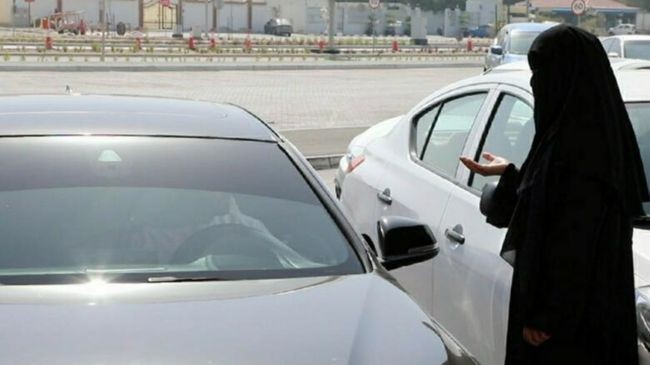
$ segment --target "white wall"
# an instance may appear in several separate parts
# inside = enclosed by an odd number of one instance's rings
[[[12,4],[10,0],[0,1],[0,25],[5,26],[10,26],[12,22]]]
[[[206,5],[205,3],[189,2],[183,2],[183,8],[184,12],[183,17],[184,27],[188,29],[196,27],[201,30],[205,31],[205,25]],[[212,4],[208,4],[208,29],[212,28]]]
[[[118,24],[116,23],[122,22],[128,25],[134,30],[138,25],[139,20],[138,13],[138,0],[106,0],[110,19],[111,19],[113,24]]]
[[[498,5],[497,1],[491,0],[467,0],[466,5],[466,11],[475,14],[472,19],[475,24],[470,24],[470,26],[477,26],[485,24],[495,24],[496,18],[498,11]]]
[[[56,0],[39,0],[41,1],[36,1],[32,3],[32,8],[31,12],[32,14],[32,18],[35,19],[45,17],[51,15],[56,7],[57,3]],[[21,7],[27,7],[22,5],[21,5]],[[17,0],[17,4],[19,3]],[[64,5],[65,7],[65,2]]]
[[[638,30],[647,32],[650,31],[650,13],[643,13],[639,12],[641,13],[637,13],[637,28]]]

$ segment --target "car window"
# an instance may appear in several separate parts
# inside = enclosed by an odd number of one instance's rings
[[[646,180],[650,183],[650,103],[629,103],[626,105],[630,120],[635,131],[638,144],[646,175]],[[644,203],[644,208],[647,215],[650,215],[650,203]]]
[[[486,97],[487,93],[477,93],[456,98],[443,103],[436,118],[423,150],[420,155],[421,161],[425,166],[432,168],[448,176],[454,176],[459,162],[459,158],[471,129],[483,103]],[[425,113],[419,118],[429,118],[431,114]]]
[[[625,57],[628,58],[641,59],[650,60],[650,41],[643,41],[626,41],[624,45],[625,49]]]
[[[516,31],[518,32],[512,32],[509,38],[508,46],[508,52],[514,54],[523,55],[527,55],[533,42],[539,34],[539,32]]]
[[[435,107],[431,109],[423,114],[417,119],[416,126],[415,143],[416,141],[416,150],[417,156],[421,156],[432,125],[438,115],[439,110],[440,110],[439,106],[435,106]]]
[[[622,56],[621,53],[621,48],[620,41],[618,38],[614,38],[610,47],[607,51],[607,53],[612,53],[610,52],[616,53],[619,57]]]
[[[609,52],[610,47],[611,48],[614,39],[610,38],[608,39],[602,40],[602,44],[603,48],[606,52]]]
[[[496,40],[496,45],[502,46],[502,47],[504,46],[505,38],[506,33],[507,33],[505,29],[504,29],[499,32],[497,37]]]
[[[0,184],[0,283],[66,283],[91,275],[126,281],[147,282],[152,277],[216,276],[225,280],[239,279],[334,275],[362,272],[361,265],[350,244],[306,181],[275,143],[181,138],[128,137],[87,137],[2,138],[0,144],[3,178]]]
[[[484,138],[480,152],[489,152],[504,157],[519,167],[520,167],[527,156],[533,139],[535,130],[533,116],[533,109],[525,102],[519,98],[508,94],[502,94],[498,103],[497,108],[489,124],[489,128]],[[470,177],[470,186],[480,190],[485,183],[499,179],[495,177],[485,177],[478,175],[474,175]]]

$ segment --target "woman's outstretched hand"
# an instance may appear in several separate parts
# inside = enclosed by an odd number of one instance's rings
[[[475,173],[479,174],[483,176],[493,176],[497,175],[499,176],[503,174],[510,163],[509,161],[502,157],[494,155],[488,152],[486,152],[481,155],[488,163],[484,164],[480,164],[469,158],[464,156],[460,156],[460,161],[469,169]]]

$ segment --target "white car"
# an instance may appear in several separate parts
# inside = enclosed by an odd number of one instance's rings
[[[603,46],[609,57],[618,58],[626,58],[650,60],[650,35],[622,35],[620,36],[614,36],[601,39]]]
[[[363,162],[363,155],[366,145],[371,141],[384,136],[389,133],[400,120],[401,120],[402,116],[398,116],[379,123],[369,128],[352,139],[344,156],[340,159],[338,169],[335,176],[334,183],[336,196],[340,199],[341,193],[341,187],[347,174],[353,171],[359,164]]]
[[[533,42],[539,34],[558,24],[554,22],[546,22],[542,23],[514,23],[505,25],[500,29],[488,51],[485,59],[484,70],[488,70],[503,64],[525,60],[527,59],[527,55]]]
[[[344,180],[341,201],[345,211],[369,242],[378,243],[378,222],[381,217],[392,216],[412,217],[428,224],[435,236],[439,238],[440,254],[436,259],[392,271],[399,281],[431,316],[436,319],[482,364],[504,364],[506,335],[512,268],[499,254],[506,231],[487,224],[479,209],[480,193],[485,183],[494,180],[473,174],[459,163],[459,155],[478,156],[485,150],[505,157],[520,166],[527,154],[534,134],[533,99],[529,83],[530,71],[526,71],[492,72],[456,83],[432,94],[403,116],[389,133],[368,143],[364,149],[363,160]],[[650,173],[650,87],[650,72],[638,70],[616,72],[637,135],[646,170]],[[644,296],[650,289],[644,289],[650,282],[650,223],[640,223],[636,229],[634,250],[636,282],[639,293],[639,313],[650,312]],[[650,331],[641,326],[640,330],[650,342]]]
[[[626,23],[622,23],[608,29],[608,34],[611,35],[636,34],[636,26],[633,24]]]

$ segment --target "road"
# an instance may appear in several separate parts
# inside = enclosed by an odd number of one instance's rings
[[[452,82],[481,73],[481,68],[434,68],[430,69],[286,71],[152,72],[5,72],[0,79],[0,94],[63,93],[67,84],[75,91],[84,94],[122,94],[172,97],[231,103],[243,106],[286,134],[306,155],[341,153],[351,137],[366,127],[391,117],[405,113],[422,99],[434,91]],[[313,129],[319,131],[298,132],[305,129]]]

